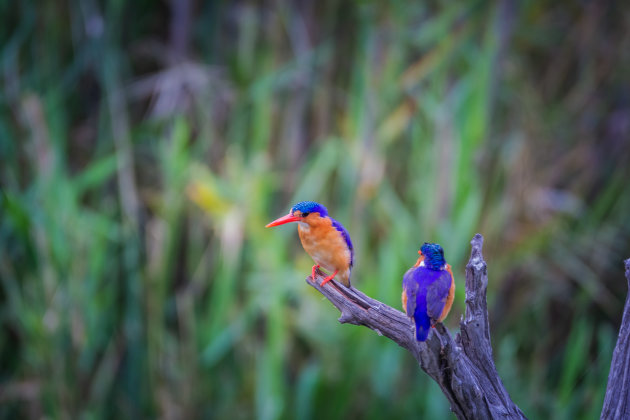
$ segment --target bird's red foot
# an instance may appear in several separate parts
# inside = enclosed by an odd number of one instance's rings
[[[315,279],[316,275],[316,270],[320,268],[320,265],[317,264],[312,267],[312,276],[313,280]]]
[[[331,275],[325,278],[320,285],[322,287],[328,282],[334,278],[338,272],[340,270],[335,270],[335,272]]]

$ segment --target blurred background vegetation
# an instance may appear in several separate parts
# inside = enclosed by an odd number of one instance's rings
[[[337,324],[337,311],[304,281],[312,266],[292,227],[263,228],[298,200],[319,200],[350,230],[357,251],[353,285],[387,304],[400,307],[400,281],[423,241],[441,242],[457,277],[458,298],[447,324],[455,334],[463,307],[463,275],[473,233],[483,233],[490,277],[488,298],[497,368],[514,400],[530,418],[587,419],[598,418],[626,291],[621,259],[630,257],[630,83],[630,8],[614,1],[383,2],[379,1],[173,1],[72,0],[0,2],[0,418],[191,418],[234,419],[449,418],[447,401],[402,348],[366,329]]]

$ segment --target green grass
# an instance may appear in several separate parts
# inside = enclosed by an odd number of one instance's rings
[[[349,229],[357,252],[352,284],[375,298],[399,308],[401,279],[423,241],[441,242],[455,273],[458,288],[454,308],[446,323],[454,333],[464,306],[463,276],[472,234],[483,233],[490,276],[490,311],[497,368],[513,398],[530,418],[592,419],[599,413],[626,290],[621,261],[629,256],[628,125],[625,76],[630,68],[627,9],[582,4],[563,7],[543,1],[501,6],[480,1],[470,5],[325,1],[311,5],[230,3],[195,4],[186,49],[177,48],[169,33],[187,29],[171,20],[169,4],[71,1],[65,4],[25,2],[0,5],[0,180],[0,417],[103,418],[173,417],[194,418],[448,418],[448,402],[403,349],[366,329],[338,324],[336,309],[303,282],[312,267],[292,227],[263,228],[300,199],[320,200]]]

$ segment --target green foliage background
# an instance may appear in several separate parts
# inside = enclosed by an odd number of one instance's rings
[[[497,368],[514,400],[530,418],[589,419],[598,417],[626,291],[621,259],[630,257],[630,164],[630,9],[621,2],[486,1],[458,2],[303,1],[299,2],[71,0],[0,2],[0,418],[188,418],[235,419],[447,418],[448,402],[403,349],[366,329],[336,323],[337,311],[303,282],[312,266],[292,227],[265,229],[264,224],[287,212],[293,202],[306,199],[320,201],[349,229],[357,250],[353,285],[387,304],[399,307],[401,277],[424,240],[442,243],[457,278],[457,299],[447,325],[455,334],[463,307],[463,274],[473,233],[483,233],[490,277],[489,301]]]

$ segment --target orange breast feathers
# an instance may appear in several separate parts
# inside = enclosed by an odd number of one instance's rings
[[[298,233],[303,247],[316,263],[326,270],[332,273],[338,269],[338,273],[335,278],[345,285],[349,287],[351,282],[349,280],[351,268],[351,253],[341,233],[333,226],[330,218],[322,218],[317,214],[311,214],[298,224]]]

